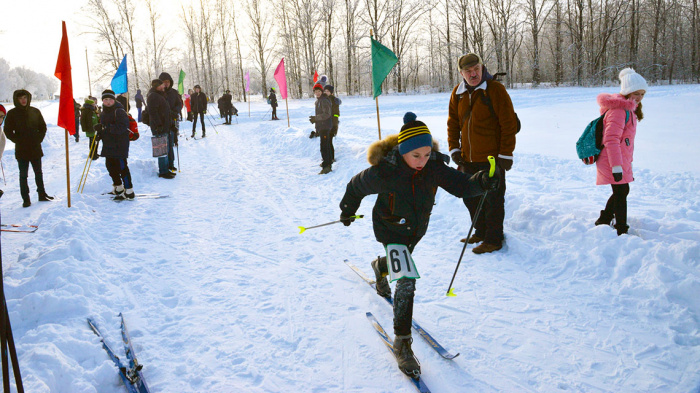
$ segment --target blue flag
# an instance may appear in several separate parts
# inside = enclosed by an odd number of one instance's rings
[[[128,55],[124,55],[124,57],[121,62],[111,82],[112,89],[116,94],[120,94],[124,93],[128,91],[127,66],[126,60]]]

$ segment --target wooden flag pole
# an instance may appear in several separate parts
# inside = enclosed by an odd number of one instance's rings
[[[381,134],[380,119],[378,103],[378,97],[375,97],[376,110],[377,114],[378,132],[379,140],[381,140]],[[374,30],[370,29],[370,37],[373,38],[373,31]],[[374,85],[374,81],[372,81],[372,87],[374,88],[373,83]]]
[[[66,164],[67,186],[67,205],[70,209],[71,205],[71,201],[70,180],[69,155],[69,132],[67,129],[63,129],[65,130],[65,140],[66,160]]]
[[[288,108],[288,100],[289,99],[285,98],[286,110],[288,122],[288,127],[290,127],[289,111]]]

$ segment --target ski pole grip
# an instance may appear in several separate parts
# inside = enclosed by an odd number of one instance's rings
[[[355,215],[353,216],[352,217],[352,218],[359,219],[363,218],[365,216],[363,215]]]
[[[489,177],[493,177],[496,167],[495,160],[493,156],[488,156],[488,160],[490,164]]]

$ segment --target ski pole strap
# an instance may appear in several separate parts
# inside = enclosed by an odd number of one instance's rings
[[[493,176],[495,172],[495,160],[493,156],[488,156],[488,160],[490,164],[489,177],[493,177]]]

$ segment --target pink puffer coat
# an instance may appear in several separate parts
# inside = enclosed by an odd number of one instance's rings
[[[602,142],[604,146],[596,162],[597,172],[596,185],[613,184],[624,184],[633,182],[632,166],[634,147],[634,140],[636,132],[637,118],[634,112],[637,105],[635,101],[627,99],[620,94],[611,94],[601,93],[597,98],[601,114],[607,112],[604,119],[604,132]],[[615,182],[611,169],[615,166],[621,166],[623,170],[623,177],[621,181]],[[625,110],[629,111],[629,118],[625,124],[626,114]]]

